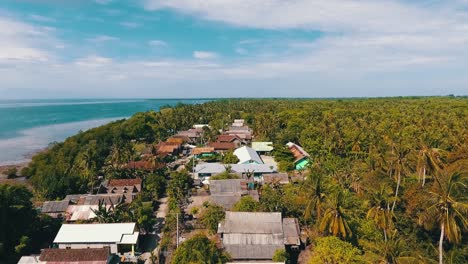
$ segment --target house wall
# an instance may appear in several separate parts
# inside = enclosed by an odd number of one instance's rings
[[[76,249],[93,248],[100,248],[109,247],[112,254],[114,254],[118,253],[118,249],[117,244],[105,244],[95,243],[92,243],[88,244],[58,244],[58,247],[61,249],[65,249],[68,247],[72,249]]]

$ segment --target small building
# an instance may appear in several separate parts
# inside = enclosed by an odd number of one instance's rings
[[[310,155],[300,146],[294,143],[290,142],[286,144],[288,148],[289,148],[295,159],[294,163],[295,165],[295,169],[298,170],[303,169],[309,164],[310,160]]]
[[[100,187],[99,191],[100,193],[117,194],[121,194],[125,196],[125,200],[128,204],[132,201],[141,190],[142,186],[142,181],[139,177],[134,179],[113,179],[103,182]]]
[[[49,248],[47,249],[43,249],[39,257],[40,263],[49,264],[75,264],[79,263],[86,264],[106,264],[110,262],[111,256],[108,248],[94,248],[72,249],[65,249]]]
[[[266,164],[231,164],[209,163],[201,163],[196,165],[193,175],[195,179],[213,176],[224,172],[229,169],[231,173],[234,173],[238,175],[242,178],[246,178],[249,174],[254,176],[257,181],[261,181],[261,176],[264,174],[277,172],[277,168],[276,165]]]
[[[225,142],[210,142],[212,143],[208,143],[208,147],[209,147],[213,148],[215,152],[219,152],[221,153],[231,151],[237,148],[236,144],[235,143]]]
[[[257,153],[261,155],[268,154],[272,151],[273,151],[274,147],[273,146],[273,142],[252,142],[252,149],[254,149]]]
[[[291,242],[298,247],[296,238],[299,238],[299,230],[291,227],[291,221],[287,220],[284,222],[279,212],[268,213],[264,212],[230,212],[226,212],[225,220],[218,225],[218,235],[220,236],[222,247],[229,253],[233,260],[252,261],[261,261],[272,260],[274,254],[276,250],[283,249],[287,246],[291,246]]]
[[[70,200],[63,200],[61,201],[45,201],[42,206],[41,209],[41,213],[47,214],[48,215],[53,218],[66,218],[66,213],[67,209],[70,204]]]
[[[264,174],[263,177],[263,183],[266,184],[288,184],[289,182],[289,177],[287,173],[272,173],[270,174]]]
[[[255,150],[249,147],[245,146],[244,146],[240,148],[239,148],[234,151],[234,155],[236,155],[239,160],[238,164],[264,164],[263,160],[261,158]]]
[[[241,197],[249,195],[253,198],[258,201],[259,200],[258,191],[256,190],[249,190],[247,185],[247,181],[243,179],[228,179],[224,180],[210,180],[210,200],[215,204],[219,205],[223,207],[227,210],[230,210],[241,198]]]
[[[113,223],[111,224],[63,224],[53,242],[60,249],[75,249],[98,248],[109,248],[111,254],[122,254],[129,253],[134,256],[135,247],[138,243],[139,234],[136,230],[136,223]]]
[[[246,142],[237,136],[235,135],[228,135],[224,134],[226,135],[219,135],[217,138],[217,142],[226,143],[233,143],[236,147],[237,148],[241,146],[241,145],[245,143]]]
[[[170,155],[174,156],[178,154],[180,152],[181,148],[181,144],[177,143],[163,142],[161,142],[157,145],[156,150],[156,154],[164,156]]]
[[[192,150],[192,154],[196,156],[197,158],[210,157],[214,155],[215,153],[215,149],[212,147],[197,147]]]

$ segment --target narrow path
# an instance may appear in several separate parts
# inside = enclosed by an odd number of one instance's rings
[[[167,206],[168,198],[169,197],[164,197],[160,199],[159,200],[159,207],[155,214],[156,219],[155,234],[155,244],[156,246],[153,252],[156,256],[158,254],[157,250],[158,250],[159,243],[161,239],[161,235],[162,229],[165,223],[165,218],[167,214],[168,204]],[[145,264],[151,264],[151,262],[149,258],[150,257],[150,253],[146,253],[141,257],[145,260]]]

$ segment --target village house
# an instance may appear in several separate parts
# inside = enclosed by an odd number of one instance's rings
[[[217,138],[216,142],[225,143],[231,143],[235,145],[235,148],[237,148],[246,143],[242,140],[242,139],[235,135],[219,135]]]
[[[296,248],[300,247],[299,230],[297,219],[289,218],[282,219],[281,213],[277,212],[270,213],[262,212],[226,212],[225,220],[218,224],[218,234],[221,240],[222,247],[226,250],[235,261],[261,261],[272,260],[273,256],[277,250],[284,249],[288,247]]]
[[[227,135],[236,136],[242,140],[242,141],[249,142],[252,140],[252,135],[253,133],[251,129],[246,125],[245,126],[245,121],[242,119],[235,119],[233,123],[224,134]]]
[[[261,176],[264,174],[277,172],[277,168],[276,165],[268,164],[232,164],[210,163],[201,163],[196,165],[193,174],[194,179],[200,179],[213,176],[224,172],[228,170],[232,173],[239,175],[241,178],[248,179],[252,175],[256,181],[261,181]]]
[[[108,209],[112,206],[115,206],[121,203],[125,202],[125,196],[122,194],[98,194],[94,195],[88,194],[79,194],[77,195],[68,195],[61,201],[45,201],[41,208],[41,212],[55,218],[62,218],[67,221],[70,222],[81,220],[90,220],[96,217],[94,210],[98,210],[100,203]]]
[[[295,165],[295,169],[298,170],[303,169],[309,164],[310,160],[310,155],[300,146],[294,143],[290,142],[286,144],[289,149],[293,155],[295,159],[294,163]]]
[[[139,177],[135,179],[112,179],[104,181],[101,185],[99,189],[99,193],[117,194],[121,194],[125,196],[125,201],[130,203],[142,189],[142,181]]]
[[[268,155],[272,152],[274,148],[273,146],[273,142],[252,142],[252,149],[253,149],[260,155]]]
[[[197,147],[193,149],[192,150],[192,154],[196,156],[198,158],[210,157],[214,155],[215,153],[215,149],[212,147]]]
[[[245,146],[244,146],[240,148],[239,148],[234,151],[234,155],[236,155],[239,160],[238,164],[264,164],[263,160],[261,158],[255,150],[249,147]]]
[[[138,243],[139,234],[136,230],[136,223],[112,223],[110,224],[63,224],[60,229],[53,242],[60,249],[75,249],[98,248],[108,248],[111,254],[116,254],[124,256],[134,256],[135,248]]]
[[[258,190],[249,190],[246,180],[240,179],[227,179],[225,180],[210,180],[210,200],[215,204],[219,205],[223,207],[227,210],[230,210],[236,202],[237,203],[241,198],[241,197],[249,195],[253,198],[258,201],[259,199]]]
[[[41,264],[105,264],[109,264],[112,258],[108,248],[94,248],[72,249],[67,249],[50,248],[42,250],[40,256],[23,256],[17,264],[32,264],[36,263]]]
[[[182,147],[181,144],[177,143],[165,142],[160,142],[156,147],[156,154],[162,156],[169,156],[167,155],[175,156],[179,154],[181,150]]]
[[[210,142],[209,144],[208,142],[208,147],[209,147],[213,148],[215,152],[222,153],[234,150],[237,147],[235,143],[225,142]]]

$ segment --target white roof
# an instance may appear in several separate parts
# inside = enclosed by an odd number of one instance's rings
[[[236,155],[237,156],[239,160],[238,164],[240,164],[251,163],[251,162],[259,164],[264,164],[264,163],[258,154],[255,150],[249,147],[245,146],[239,148],[234,151],[234,155]]]
[[[40,263],[39,258],[39,256],[22,256],[18,262],[16,263],[21,264],[29,264]]]
[[[252,148],[256,151],[270,152],[271,151],[274,149],[273,144],[273,142],[252,142]]]
[[[137,244],[139,233],[140,232],[136,232],[133,234],[124,234],[120,243],[118,244],[128,244],[132,245],[133,244]]]
[[[54,243],[122,243],[123,238],[127,239],[126,235],[135,235],[135,223],[114,223],[110,224],[63,224],[55,238]]]
[[[272,173],[277,171],[276,165],[270,164],[231,164],[209,163],[204,163],[196,165],[195,169],[195,173],[204,174],[218,174],[223,172],[226,170],[226,166],[230,166],[233,173],[243,173],[248,171],[256,173]]]

